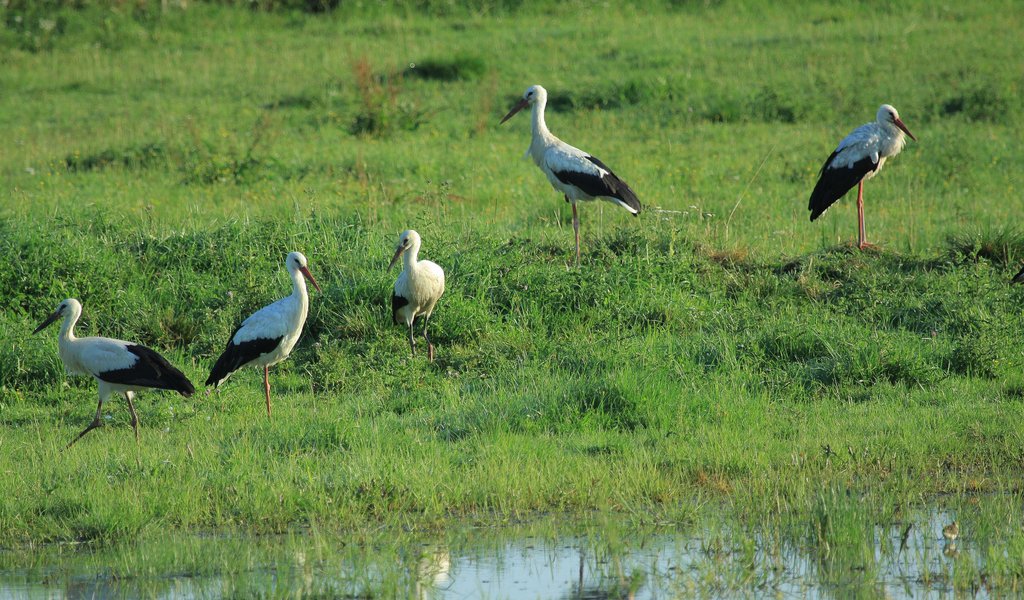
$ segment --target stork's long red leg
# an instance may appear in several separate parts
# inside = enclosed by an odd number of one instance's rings
[[[579,220],[577,210],[576,203],[572,202],[573,223],[576,255],[575,263],[578,267],[580,259],[580,247],[579,224]]]
[[[858,195],[857,202],[858,214],[859,236],[858,246],[862,251],[869,246],[866,238],[866,232],[864,218],[863,189],[863,179],[858,185]]]
[[[269,367],[264,365],[264,382],[266,398],[266,405],[268,420],[271,418],[271,399],[270,395],[269,372]]]
[[[101,398],[98,403],[96,414],[94,420],[75,438],[66,445],[65,450],[69,448],[93,429],[97,428],[102,426],[101,417],[101,412],[103,400]]]

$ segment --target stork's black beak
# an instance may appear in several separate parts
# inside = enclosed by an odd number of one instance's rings
[[[912,140],[917,141],[917,139],[909,130],[900,118],[896,117],[894,120],[894,124],[901,130],[909,136]]]
[[[502,124],[508,120],[518,112],[527,106],[528,106],[529,102],[526,98],[523,98],[506,114],[500,122],[499,125]]]
[[[60,311],[58,310],[49,315],[33,332],[33,335],[41,331],[58,319],[60,316]]]
[[[388,272],[395,265],[405,250],[405,246],[399,245],[396,249],[394,254],[388,266]]]

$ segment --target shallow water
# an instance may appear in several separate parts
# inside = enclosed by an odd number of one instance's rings
[[[724,596],[739,592],[787,597],[882,596],[893,598],[943,597],[952,594],[955,568],[978,569],[984,561],[967,534],[954,547],[943,540],[941,527],[953,519],[942,511],[922,514],[901,545],[904,526],[876,527],[874,564],[825,561],[791,541],[771,542],[703,527],[692,530],[661,527],[638,529],[616,523],[591,529],[586,533],[561,534],[558,527],[469,528],[447,532],[433,539],[403,533],[398,541],[388,544],[386,531],[349,537],[300,532],[279,536],[190,536],[133,544],[95,546],[71,544],[0,553],[0,598],[100,598],[123,597],[174,598],[272,597],[408,597],[442,599],[473,598],[621,598],[654,599],[694,595]]]

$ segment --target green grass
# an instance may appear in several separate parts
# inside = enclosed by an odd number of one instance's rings
[[[337,530],[374,526],[438,527],[461,518],[504,521],[556,510],[583,518],[595,511],[622,512],[643,523],[727,514],[740,530],[814,547],[822,562],[863,568],[872,526],[892,524],[914,507],[964,503],[991,493],[1009,504],[964,520],[993,551],[987,581],[1019,586],[1021,527],[996,527],[1021,507],[1024,290],[1006,285],[1024,257],[1024,234],[1012,225],[1020,211],[1022,10],[1014,3],[946,7],[910,2],[883,11],[871,4],[775,6],[750,2],[577,13],[578,6],[484,9],[340,9],[332,13],[262,12],[202,4],[166,13],[90,7],[29,15],[62,23],[43,38],[12,19],[25,8],[1,8],[0,126],[8,151],[0,154],[0,249],[8,259],[0,274],[0,543],[115,539],[224,528],[260,533],[307,526]],[[63,454],[59,450],[90,419],[96,384],[63,376],[53,331],[29,334],[63,297],[79,297],[86,307],[79,332],[132,339],[156,347],[200,383],[238,320],[288,291],[281,263],[289,250],[303,250],[324,290],[314,294],[306,334],[291,359],[272,371],[276,419],[266,422],[257,372],[239,373],[216,395],[141,394],[142,445],[136,449],[121,402],[107,406],[108,425]],[[571,269],[570,210],[523,155],[530,133],[525,116],[498,127],[501,115],[532,82],[552,92],[548,123],[556,134],[598,155],[631,183],[648,209],[636,220],[611,205],[582,207],[583,265]],[[919,139],[865,187],[869,234],[881,252],[854,252],[854,203],[844,199],[816,223],[807,223],[806,200],[821,162],[843,134],[872,118],[881,102],[892,102]],[[449,288],[431,324],[439,359],[409,358],[403,331],[390,325],[388,260],[399,231],[410,226],[424,235],[424,256],[446,267]],[[954,583],[966,590],[982,576],[969,572]]]

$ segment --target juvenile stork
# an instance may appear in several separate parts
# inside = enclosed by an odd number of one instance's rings
[[[194,393],[194,387],[185,375],[154,350],[138,344],[104,337],[91,337],[77,338],[74,334],[74,328],[82,313],[82,305],[77,299],[70,298],[64,300],[32,333],[38,333],[58,319],[64,317],[58,340],[59,355],[68,373],[74,375],[90,375],[98,381],[99,401],[94,419],[80,434],[67,444],[67,449],[92,430],[102,426],[101,413],[104,402],[114,393],[123,393],[127,401],[136,440],[139,441],[138,418],[133,402],[134,392],[149,389],[162,389],[176,391],[187,398]]]
[[[434,361],[434,347],[429,338],[427,330],[429,319],[437,302],[444,292],[445,286],[445,275],[442,268],[429,260],[420,261],[417,256],[421,246],[421,238],[415,230],[406,230],[400,234],[400,238],[388,267],[388,272],[395,265],[399,258],[403,258],[403,270],[394,284],[392,299],[392,315],[394,324],[404,323],[408,328],[411,353],[415,355],[415,345],[413,325],[417,316],[423,315],[423,334],[428,346],[428,361]]]
[[[298,340],[308,312],[309,301],[304,276],[320,291],[320,287],[308,269],[306,256],[299,252],[292,252],[287,255],[285,263],[293,284],[292,294],[258,310],[239,325],[231,335],[226,348],[214,365],[205,384],[218,387],[236,370],[249,365],[262,367],[268,419],[271,419],[271,403],[269,377],[269,367],[286,359]]]
[[[547,99],[547,90],[538,84],[528,88],[521,99],[501,120],[501,125],[528,105],[532,105],[532,139],[526,154],[544,173],[553,187],[564,195],[566,201],[572,205],[573,223],[576,251],[575,261],[578,266],[580,257],[579,220],[576,205],[577,201],[588,201],[600,198],[617,204],[636,216],[641,211],[641,204],[634,192],[599,159],[562,141],[550,132],[545,123],[545,110]]]
[[[905,134],[915,141],[918,141],[901,120],[896,109],[890,105],[884,103],[878,110],[875,122],[860,126],[843,139],[822,166],[818,180],[809,200],[810,220],[814,221],[854,186],[858,184],[858,196],[857,200],[859,233],[858,246],[862,251],[869,246],[866,237],[863,202],[863,183],[880,171],[887,158],[896,156],[906,144]]]

